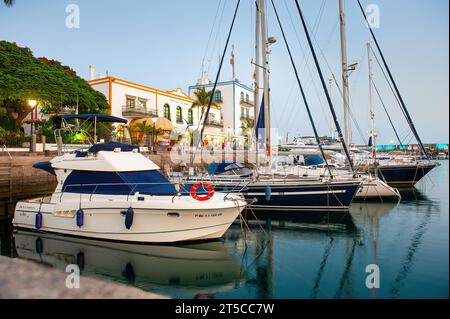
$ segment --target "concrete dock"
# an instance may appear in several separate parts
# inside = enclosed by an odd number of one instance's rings
[[[27,260],[0,256],[0,299],[20,299],[24,298],[33,299],[119,299],[164,299],[167,297],[143,291],[133,287],[81,276],[79,288],[66,288],[66,279],[72,273],[66,273],[50,267]]]

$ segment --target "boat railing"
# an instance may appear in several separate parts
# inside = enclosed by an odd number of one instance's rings
[[[146,182],[144,183],[92,183],[72,184],[68,184],[59,192],[53,193],[59,195],[59,202],[61,202],[65,193],[75,194],[79,194],[80,198],[84,195],[89,195],[89,201],[92,201],[93,195],[119,195],[126,196],[128,202],[131,196],[139,194],[141,195],[160,196],[173,196],[174,199],[177,196],[185,196],[190,195],[190,184],[188,183],[155,182],[155,183]],[[144,187],[147,186],[151,186],[155,187],[160,186],[173,186],[173,191],[154,191],[147,189],[140,191],[138,187]],[[220,190],[221,193],[227,193],[223,200],[226,200],[229,194],[232,193],[240,192],[244,189],[238,185],[235,185],[231,190]],[[198,190],[197,194],[207,194],[209,190],[201,186]],[[102,189],[102,187],[106,187],[107,189]]]

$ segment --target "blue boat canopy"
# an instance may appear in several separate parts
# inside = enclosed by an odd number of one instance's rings
[[[324,162],[321,156],[317,155],[304,155],[304,165],[307,166],[311,166],[324,164]]]
[[[139,146],[110,141],[111,142],[99,143],[95,144],[88,149],[88,152],[95,153],[99,152],[100,151],[112,151],[116,148],[120,148],[122,152],[130,152],[136,149],[139,151]],[[78,154],[77,157],[79,157]]]
[[[238,162],[233,162],[223,161],[220,163],[213,163],[209,165],[208,169],[208,173],[211,175],[217,174],[216,175],[224,173],[233,170],[245,168],[242,164]]]
[[[51,174],[56,176],[55,172],[50,162],[46,161],[42,162],[39,162],[32,165],[33,168],[40,169],[45,171]]]
[[[126,124],[127,120],[122,118],[105,114],[65,114],[60,116],[63,119],[77,119],[92,120],[96,119],[99,122],[118,123],[122,123]]]

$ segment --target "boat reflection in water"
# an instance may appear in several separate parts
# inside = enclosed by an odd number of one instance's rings
[[[65,271],[68,264],[78,264],[81,274],[115,282],[132,285],[147,291],[170,289],[172,293],[176,291],[192,294],[216,292],[236,288],[243,280],[245,275],[241,270],[240,265],[230,254],[222,242],[218,241],[173,246],[152,245],[116,242],[80,238],[24,231],[19,231],[13,235],[18,257],[30,259],[46,264]]]

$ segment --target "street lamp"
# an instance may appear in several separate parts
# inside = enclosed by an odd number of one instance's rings
[[[37,105],[37,101],[33,99],[29,99],[27,102],[29,106],[30,108],[31,106],[31,115],[30,138],[31,136],[30,145],[30,152],[35,152],[36,148],[36,139],[34,123],[34,117],[33,112],[35,108]]]
[[[158,118],[156,117],[152,117],[153,126],[152,127],[152,153],[155,154],[156,154],[155,147],[155,143],[156,127],[156,122]]]

